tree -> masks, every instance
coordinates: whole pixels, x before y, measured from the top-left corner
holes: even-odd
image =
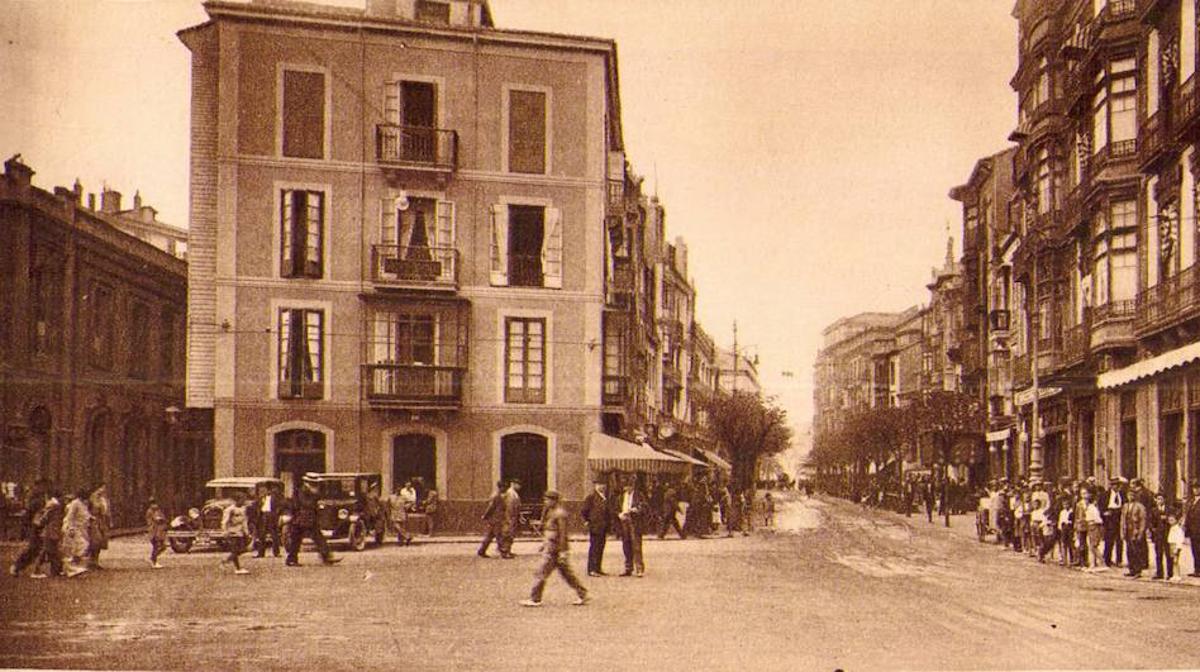
[[[786,412],[777,406],[772,398],[763,398],[757,392],[735,391],[731,393],[719,392],[712,395],[706,402],[709,419],[708,431],[712,439],[724,446],[729,455],[732,468],[731,481],[734,488],[740,490],[753,487],[759,456],[779,454],[790,446],[792,432],[787,423]]]
[[[915,404],[906,409],[916,427],[923,433],[928,433],[933,439],[935,448],[939,451],[941,463],[946,466],[952,463],[969,461],[970,456],[952,454],[953,440],[962,435],[982,432],[985,421],[985,416],[977,400],[970,395],[960,392],[936,390],[922,395]],[[949,507],[946,503],[946,479],[942,477],[943,507],[945,511],[945,525],[949,527]]]

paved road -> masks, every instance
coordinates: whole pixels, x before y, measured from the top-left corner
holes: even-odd
[[[153,571],[145,565],[141,540],[117,540],[105,571],[69,580],[0,579],[0,667],[208,669],[465,669],[724,670],[1114,668],[1195,666],[1200,659],[1200,584],[1171,585],[1070,571],[1038,563],[920,519],[860,510],[843,502],[812,499],[783,505],[777,532],[732,539],[646,541],[647,577],[586,579],[595,601],[584,608],[570,606],[571,593],[554,577],[542,609],[522,609],[515,604],[526,595],[535,561],[533,543],[518,545],[518,560],[479,560],[467,544],[390,547],[348,555],[337,567],[321,567],[309,553],[303,568],[289,569],[276,560],[250,560],[251,576],[234,576],[217,569],[218,554],[167,555],[167,569]],[[620,570],[619,544],[610,543],[606,570]],[[574,565],[582,570],[583,544],[574,553]]]

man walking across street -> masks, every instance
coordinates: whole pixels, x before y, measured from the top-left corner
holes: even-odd
[[[521,484],[519,480],[513,478],[503,498],[504,515],[502,521],[499,549],[502,558],[511,559],[516,556],[512,553],[512,548],[519,523],[521,506],[521,499],[519,495]]]
[[[602,566],[603,556],[610,527],[610,506],[606,492],[606,484],[601,481],[596,481],[592,492],[585,498],[581,511],[581,516],[587,525],[589,536],[589,543],[587,571],[589,576],[603,576]]]
[[[37,519],[45,504],[48,497],[49,483],[46,478],[39,478],[35,483],[29,499],[26,505],[23,529],[27,530],[26,546],[9,569],[9,575],[16,577],[29,565],[37,562],[42,552],[42,529],[37,524]]]
[[[502,538],[501,531],[503,526],[504,506],[504,481],[498,481],[487,508],[481,518],[485,524],[485,535],[477,552],[479,557],[489,557],[487,551],[493,541],[502,549]]]
[[[317,502],[316,483],[305,478],[302,482],[302,486],[295,505],[291,525],[291,537],[288,544],[287,566],[300,566],[298,557],[304,538],[311,539],[324,564],[329,565],[335,564],[341,560],[333,556],[319,527],[317,516]]]
[[[659,539],[664,539],[669,528],[673,527],[681,539],[685,539],[687,535],[679,522],[677,515],[679,504],[679,497],[677,489],[673,485],[668,485],[664,493],[661,512],[662,516],[662,524],[658,536]]]
[[[642,514],[644,503],[641,494],[636,491],[632,478],[625,483],[617,507],[625,566],[622,576],[635,575],[642,578],[645,571],[642,550]]]
[[[571,569],[568,556],[569,530],[567,513],[560,505],[560,494],[554,490],[548,490],[544,495],[543,535],[542,560],[529,599],[520,602],[522,606],[537,607],[542,605],[542,598],[546,582],[550,575],[557,570],[570,587],[575,590],[577,597],[573,604],[581,606],[588,602],[587,591]]]
[[[1200,577],[1200,483],[1192,483],[1191,488],[1191,496],[1184,505],[1182,528],[1185,536],[1190,542],[1193,562],[1192,577]],[[1177,572],[1182,576],[1182,569],[1177,567]]]
[[[269,537],[272,552],[274,557],[278,558],[280,554],[279,523],[279,499],[272,486],[259,486],[259,496],[252,505],[255,523],[254,529],[255,533],[256,558],[264,558]]]

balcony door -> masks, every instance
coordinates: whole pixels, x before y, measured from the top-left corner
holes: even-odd
[[[284,492],[286,496],[293,497],[298,493],[297,489],[305,473],[312,472],[320,473],[326,471],[326,436],[318,431],[299,429],[281,431],[275,435],[275,476],[284,481]]]
[[[503,437],[501,441],[500,470],[500,478],[505,481],[515,478],[521,482],[520,493],[523,503],[539,503],[547,488],[548,478],[548,442],[545,436],[529,433],[515,433]]]
[[[399,83],[400,107],[400,124],[405,127],[403,135],[402,158],[406,160],[427,163],[433,162],[437,157],[436,146],[436,87],[433,83],[425,82],[404,81]]]
[[[545,208],[538,206],[509,205],[508,245],[508,281],[511,286],[539,287],[543,285],[542,251],[545,232]]]

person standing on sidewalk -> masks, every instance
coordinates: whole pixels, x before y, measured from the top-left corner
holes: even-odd
[[[635,575],[640,578],[644,575],[645,570],[642,549],[642,521],[645,504],[642,496],[636,489],[632,477],[625,484],[617,506],[625,567],[621,576]]]
[[[555,490],[547,490],[544,495],[543,533],[544,537],[542,548],[542,563],[536,574],[536,579],[531,591],[529,599],[520,602],[521,606],[532,607],[541,606],[546,581],[556,569],[566,582],[578,594],[574,604],[580,606],[586,604],[588,600],[587,591],[571,569],[568,556],[569,536],[568,516],[560,504],[561,495]]]
[[[391,531],[395,533],[398,545],[411,545],[413,538],[408,528],[408,517],[409,505],[407,497],[402,493],[402,487],[397,486],[393,494],[389,495],[385,501],[385,506]]]
[[[501,557],[505,559],[515,558],[512,549],[520,519],[521,501],[519,494],[521,484],[518,479],[511,479],[508,489],[504,495],[503,503],[504,507],[504,516],[502,520],[500,548]]]
[[[589,493],[585,499],[581,511],[581,517],[586,523],[589,535],[589,543],[587,572],[590,577],[604,576],[602,569],[603,556],[611,524],[610,506],[606,491],[606,484],[602,481],[597,480],[594,484],[593,492]]]
[[[1191,488],[1191,495],[1185,504],[1183,512],[1182,529],[1185,537],[1189,540],[1192,553],[1193,568],[1190,577],[1200,577],[1200,483],[1192,483]],[[1180,575],[1182,575],[1182,569],[1179,569]]]
[[[1127,576],[1133,578],[1140,578],[1142,572],[1148,568],[1148,550],[1146,538],[1148,517],[1146,508],[1139,495],[1140,482],[1135,480],[1124,509],[1122,520],[1122,531],[1127,544],[1126,553],[1128,564]]]
[[[22,527],[26,531],[25,547],[10,567],[9,574],[14,577],[18,576],[28,566],[38,561],[42,552],[42,528],[35,524],[48,498],[50,485],[47,479],[39,478],[35,482],[29,498],[25,506],[25,513]]]
[[[493,541],[502,549],[502,533],[504,510],[504,481],[497,481],[495,490],[484,513],[481,517],[485,524],[485,535],[477,551],[478,557],[489,557],[488,550]]]
[[[222,520],[222,529],[225,534],[225,542],[230,554],[220,562],[222,567],[232,564],[235,570],[234,574],[245,575],[250,571],[240,566],[240,555],[245,551],[249,534],[249,528],[245,495],[239,491],[234,493],[234,503],[225,509]]]
[[[1152,578],[1156,580],[1162,580],[1170,577],[1171,562],[1169,552],[1167,548],[1167,534],[1169,529],[1168,512],[1165,497],[1161,494],[1157,494],[1148,510],[1148,528],[1151,542],[1154,546],[1155,568],[1155,573]],[[1164,574],[1164,560],[1169,570]]]
[[[1108,489],[1102,493],[1101,499],[1098,503],[1104,522],[1104,557],[1105,565],[1109,567],[1118,566],[1122,563],[1121,522],[1125,499],[1123,478],[1118,477],[1110,484]]]
[[[1084,514],[1081,519],[1080,527],[1086,532],[1087,556],[1088,565],[1085,570],[1093,572],[1100,571],[1107,568],[1100,566],[1099,548],[1103,535],[1103,519],[1099,508],[1093,499],[1092,490],[1084,489],[1081,493],[1081,499],[1084,503]]]
[[[279,516],[280,498],[272,485],[260,485],[258,496],[251,504],[253,516],[255,520],[254,530],[256,558],[264,558],[268,547],[268,539],[274,557],[278,558],[280,554]]]
[[[163,567],[157,560],[167,544],[167,536],[168,524],[166,516],[154,498],[150,498],[145,516],[145,520],[151,547],[150,563],[155,570]]]

